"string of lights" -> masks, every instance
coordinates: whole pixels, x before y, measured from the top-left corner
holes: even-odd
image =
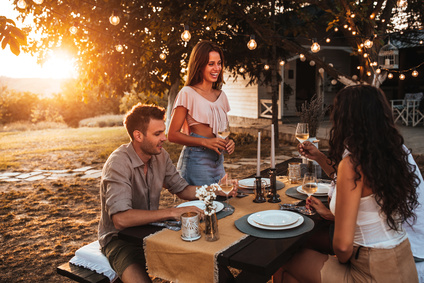
[[[346,23],[342,27],[352,32],[352,38],[359,41],[357,52],[367,59],[369,65],[376,74],[379,74],[383,71],[387,71],[389,80],[395,76],[392,74],[399,74],[399,80],[405,80],[405,74],[411,72],[412,77],[417,77],[419,74],[417,70],[424,64],[424,62],[408,69],[402,70],[389,69],[378,65],[377,61],[371,61],[370,55],[368,51],[373,47],[373,41],[379,37],[385,37],[390,35],[385,35],[366,37],[360,34],[362,33],[354,27],[353,28]],[[335,26],[334,29],[330,30],[330,34],[318,41],[316,37],[311,40],[310,52],[317,53],[322,49],[319,43],[320,42],[330,43],[332,39],[342,38],[347,39],[343,36],[338,37],[333,35],[339,31],[339,27]],[[116,26],[120,24],[120,20],[119,13],[115,10],[113,10],[109,18],[110,25]],[[78,32],[78,28],[82,26],[93,31],[108,35],[95,29],[89,27],[83,24],[74,24],[69,28],[69,32],[74,35]],[[185,42],[187,42],[192,38],[189,29],[189,25],[184,25],[184,30],[181,35],[181,39]],[[247,48],[250,50],[255,50],[258,45],[255,39],[255,35],[253,33],[247,43]],[[132,45],[127,43],[124,47],[121,43],[117,43],[114,47],[116,51],[121,53],[124,49]],[[27,4],[25,0],[19,0],[17,3],[18,8],[23,9],[27,9]],[[407,0],[398,0],[397,3],[398,8],[405,8],[407,4]],[[165,60],[167,56],[164,50],[159,55],[160,60]],[[304,54],[300,53],[299,58],[303,63],[306,59]],[[31,0],[36,4],[41,5],[44,0]],[[348,23],[350,19],[355,18],[355,14],[349,12]],[[263,67],[265,70],[269,70],[270,66],[264,63]],[[315,66],[315,61],[311,60],[309,61],[310,66]],[[278,63],[283,67],[286,61],[282,60]],[[242,74],[245,70],[242,66],[238,71]],[[374,19],[376,14],[372,13],[369,19]],[[64,16],[57,12],[58,11],[51,10],[51,12]],[[321,67],[318,71],[322,74],[324,71]],[[418,44],[423,45],[423,40],[419,40]],[[372,74],[369,70],[366,75],[371,76]],[[83,2],[94,5],[96,5],[83,0]],[[363,67],[358,66],[358,70]],[[134,46],[132,47],[136,48],[139,46]]]

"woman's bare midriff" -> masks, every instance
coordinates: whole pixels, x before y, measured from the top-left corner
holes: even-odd
[[[211,128],[206,124],[198,124],[190,126],[190,132],[193,132],[199,135],[203,136],[207,138],[215,138],[215,136],[213,133],[212,128]]]

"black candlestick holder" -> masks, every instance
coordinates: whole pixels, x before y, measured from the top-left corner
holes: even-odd
[[[268,202],[275,203],[281,202],[281,198],[280,200],[278,193],[277,195],[276,182],[276,168],[270,168],[269,174],[270,180],[270,197],[268,201]]]
[[[256,195],[254,200],[252,201],[256,203],[261,203],[266,202],[266,199],[264,195],[264,188],[262,187],[262,183],[261,176],[256,176],[255,179],[255,186],[256,186],[255,190],[255,195]]]

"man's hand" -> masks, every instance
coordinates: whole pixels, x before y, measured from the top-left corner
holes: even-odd
[[[171,218],[175,220],[180,220],[183,213],[190,212],[197,212],[200,216],[202,219],[204,215],[204,210],[201,209],[196,206],[187,206],[183,207],[171,208]]]

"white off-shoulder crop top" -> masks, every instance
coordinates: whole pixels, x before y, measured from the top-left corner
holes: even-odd
[[[407,237],[406,231],[402,228],[398,231],[393,230],[388,226],[385,215],[381,212],[380,207],[376,201],[373,194],[362,198],[361,198],[357,216],[354,240],[354,245],[357,245],[366,247],[388,249],[395,247],[405,240]],[[336,203],[337,185],[334,189],[329,206],[332,213],[337,217],[335,209]]]
[[[202,123],[207,125],[212,128],[213,133],[217,136],[219,130],[223,130],[226,126],[227,120],[227,113],[230,109],[229,103],[226,95],[222,90],[216,101],[212,102],[208,100],[198,93],[193,88],[186,86],[180,90],[174,103],[173,112],[177,107],[182,106],[188,110],[188,114],[186,118],[186,121],[183,126],[183,132],[187,134],[189,133],[189,126]]]

